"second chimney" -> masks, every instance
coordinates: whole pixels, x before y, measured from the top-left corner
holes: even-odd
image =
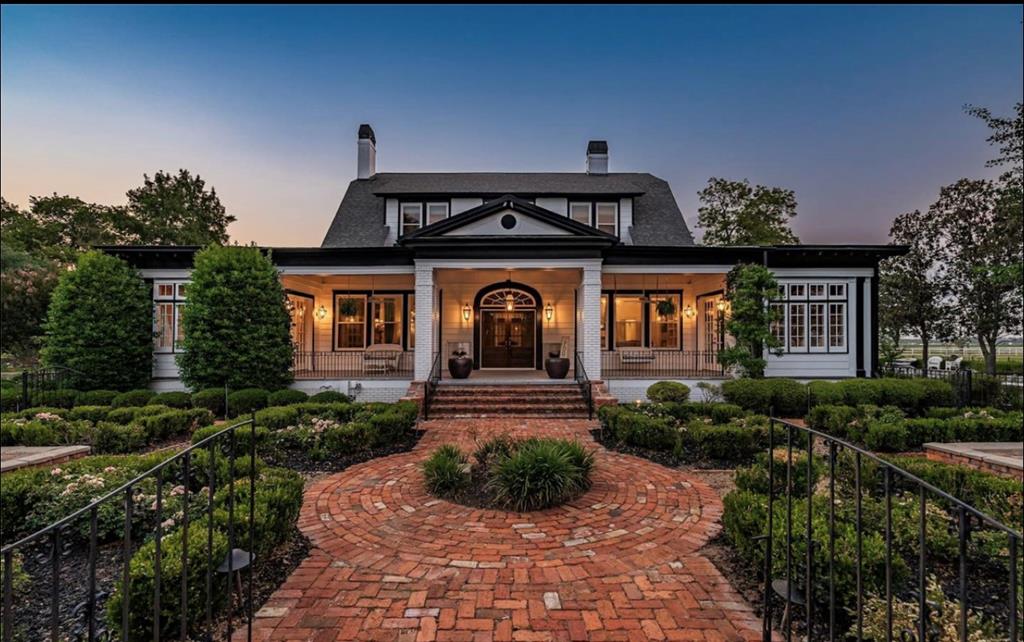
[[[600,140],[592,140],[588,142],[587,153],[587,174],[608,174],[608,145],[606,141]]]
[[[376,145],[375,134],[372,128],[369,124],[360,124],[358,131],[357,179],[366,179],[371,177],[375,174],[376,166]]]

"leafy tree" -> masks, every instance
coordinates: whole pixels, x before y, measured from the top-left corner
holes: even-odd
[[[989,109],[969,105],[964,108],[966,112],[984,121],[991,131],[988,142],[999,147],[1000,156],[987,162],[985,166],[994,167],[1006,165],[1010,166],[1002,180],[1020,184],[1024,170],[1024,103],[1018,102],[1015,106],[1016,116],[1009,118],[1005,118],[993,116]]]
[[[57,282],[60,271],[55,262],[36,259],[22,250],[4,246],[1,252],[3,268],[0,272],[0,316],[4,320],[0,326],[0,344],[5,352],[22,358],[33,353],[36,347],[36,340],[46,316],[51,293]]]
[[[779,320],[778,312],[769,307],[768,302],[778,295],[778,284],[771,272],[763,266],[754,264],[739,264],[727,274],[725,295],[730,304],[730,314],[725,324],[725,331],[734,338],[735,344],[718,352],[718,361],[725,367],[739,366],[747,377],[763,378],[766,365],[764,350],[777,355],[782,355],[782,344],[771,332],[772,323]]]
[[[4,243],[25,251],[38,258],[55,260],[65,264],[73,264],[78,254],[95,246],[132,242],[131,225],[124,208],[88,203],[79,198],[55,193],[50,196],[31,196],[29,210],[22,210],[5,199],[3,206]]]
[[[996,374],[996,348],[1000,334],[1021,332],[1022,294],[1020,284],[1007,277],[1007,268],[1021,264],[1024,245],[1020,222],[1007,219],[1019,215],[1019,210],[1003,206],[1003,193],[992,181],[963,179],[941,189],[939,199],[930,207],[931,228],[936,240],[937,277],[955,298],[954,320],[961,333],[976,336],[985,359],[987,373]]]
[[[206,184],[199,175],[193,176],[185,169],[180,169],[176,175],[159,171],[151,178],[144,174],[144,185],[127,192],[129,211],[138,231],[138,242],[147,245],[206,245],[211,243],[224,244],[228,241],[227,226],[237,219],[227,214],[216,193],[215,188],[206,189]]]
[[[286,298],[275,268],[270,259],[255,247],[210,246],[195,255],[193,272],[183,316],[184,331],[183,350],[177,359],[183,381],[193,390],[226,386],[233,389],[255,387],[273,389],[291,382],[292,348],[290,333],[290,319],[285,304]]]
[[[935,340],[948,338],[952,332],[951,323],[952,308],[948,302],[949,291],[948,284],[940,277],[937,264],[939,236],[935,234],[933,222],[929,214],[914,211],[897,216],[889,232],[892,244],[908,246],[909,252],[905,255],[887,259],[881,263],[879,274],[879,323],[888,340],[897,344],[902,333],[907,330],[918,336],[922,343],[923,363],[927,364],[930,343]]]
[[[94,250],[80,255],[76,269],[63,272],[52,296],[45,326],[45,340],[41,355],[43,362],[50,366],[64,366],[84,374],[80,377],[73,377],[72,386],[78,389],[129,389],[147,386],[151,376],[153,343],[152,320],[152,303],[149,289],[135,270],[118,258]]]
[[[708,245],[751,245],[796,244],[800,241],[790,228],[790,221],[796,214],[797,202],[793,191],[782,188],[757,185],[752,188],[747,180],[735,181],[719,178],[711,178],[705,188],[698,193],[702,204],[698,211],[698,226],[704,229],[703,242]]]

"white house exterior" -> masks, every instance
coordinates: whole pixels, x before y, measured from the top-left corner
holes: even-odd
[[[444,365],[452,352],[464,351],[474,358],[470,380],[521,381],[547,378],[543,365],[549,354],[560,354],[619,399],[637,399],[653,381],[672,379],[690,384],[724,377],[715,355],[727,339],[721,331],[727,307],[722,299],[725,274],[739,262],[763,264],[772,270],[782,287],[777,302],[785,320],[774,328],[786,347],[782,357],[769,356],[768,375],[803,379],[871,376],[877,361],[877,261],[899,250],[888,246],[811,245],[746,247],[696,246],[667,183],[647,173],[609,173],[607,143],[592,140],[587,148],[586,171],[577,173],[376,173],[376,136],[367,124],[358,131],[358,174],[349,186],[319,248],[269,248],[288,294],[293,320],[296,387],[310,391],[332,388],[366,399],[397,400],[433,377],[448,378]],[[107,249],[131,262],[153,283],[156,334],[154,388],[182,388],[174,358],[181,338],[177,317],[186,295],[194,247],[120,247]]]

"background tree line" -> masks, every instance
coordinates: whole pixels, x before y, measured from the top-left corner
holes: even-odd
[[[0,335],[3,353],[19,360],[32,359],[37,350],[52,293],[60,275],[72,267],[81,253],[97,246],[120,244],[149,245],[194,245],[223,244],[228,241],[227,226],[236,219],[227,213],[213,187],[208,187],[201,177],[181,168],[176,174],[158,171],[152,178],[145,174],[143,185],[127,191],[125,205],[109,205],[89,203],[77,197],[65,195],[32,196],[26,209],[0,197],[0,312],[3,318]]]

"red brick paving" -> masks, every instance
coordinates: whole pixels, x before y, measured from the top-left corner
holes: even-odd
[[[700,547],[720,529],[721,503],[714,490],[684,474],[641,459],[604,450],[590,439],[591,421],[561,419],[450,419],[425,422],[426,434],[413,451],[364,463],[309,485],[298,525],[314,544],[311,554],[270,598],[255,620],[255,640],[503,641],[508,640],[760,640],[760,619],[707,559],[700,555]],[[575,502],[545,511],[522,513],[468,508],[430,497],[424,490],[419,463],[440,443],[457,442],[471,450],[474,440],[501,433],[575,437],[591,445],[597,453],[593,487]]]

